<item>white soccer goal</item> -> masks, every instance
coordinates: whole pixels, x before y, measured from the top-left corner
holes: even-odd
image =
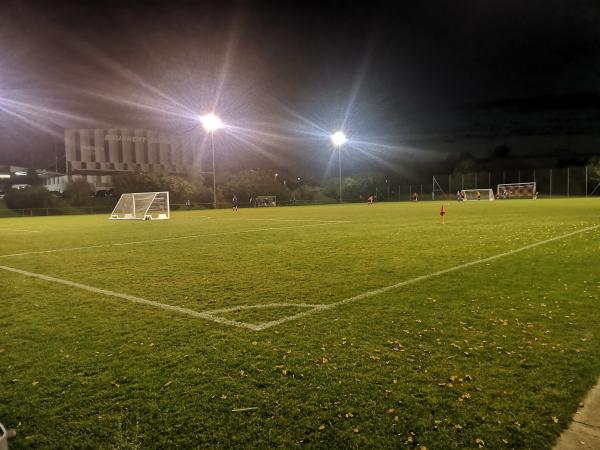
[[[276,196],[258,196],[256,197],[255,198],[255,205],[258,207],[267,207],[276,206]]]
[[[110,219],[139,220],[145,220],[170,219],[169,192],[146,192],[144,193],[126,193],[122,194],[117,204],[111,214]]]
[[[534,199],[536,195],[536,182],[526,182],[522,183],[517,183],[499,184],[497,187],[497,194],[498,198],[502,199],[521,198],[529,198]]]
[[[467,201],[472,200],[487,200],[492,201],[495,199],[494,194],[492,189],[464,189],[461,191],[463,200]]]

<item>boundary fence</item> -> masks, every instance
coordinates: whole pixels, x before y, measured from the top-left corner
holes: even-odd
[[[600,178],[590,167],[568,167],[564,168],[511,170],[496,172],[484,172],[458,173],[432,176],[428,182],[397,185],[396,199],[390,198],[390,200],[405,201],[412,201],[415,192],[420,200],[426,200],[455,198],[456,192],[465,189],[493,189],[495,193],[497,184],[532,182],[536,182],[536,188],[542,198],[600,196]]]

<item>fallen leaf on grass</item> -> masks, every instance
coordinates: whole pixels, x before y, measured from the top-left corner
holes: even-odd
[[[170,380],[166,382],[163,386],[163,387],[167,387],[171,385],[172,383],[172,381]]]
[[[320,429],[321,431],[325,429],[327,427],[323,424],[322,423],[319,427],[319,431]]]
[[[553,416],[552,419],[553,422],[557,424],[559,421],[559,419],[557,417]]]

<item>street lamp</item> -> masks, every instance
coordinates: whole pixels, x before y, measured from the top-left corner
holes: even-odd
[[[200,116],[199,119],[205,129],[210,135],[212,158],[213,185],[213,208],[216,209],[216,179],[215,162],[214,139],[213,137],[214,131],[219,129],[223,127],[223,124],[219,117],[212,113]]]
[[[331,137],[331,139],[338,151],[338,159],[339,181],[339,203],[342,203],[342,187],[341,164],[341,147],[347,140],[345,134],[341,131],[336,131]]]

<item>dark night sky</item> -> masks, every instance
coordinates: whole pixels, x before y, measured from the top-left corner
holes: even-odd
[[[53,2],[4,0],[0,8],[0,163],[49,165],[60,150],[63,128],[122,126],[137,126],[191,134],[200,133],[192,115],[215,108],[226,122],[245,128],[238,140],[226,137],[230,167],[253,164],[294,165],[299,159],[314,165],[323,163],[322,148],[328,145],[325,133],[343,126],[358,143],[355,162],[394,158],[405,153],[437,155],[455,151],[489,152],[498,140],[534,135],[557,135],[565,146],[565,135],[585,136],[568,150],[590,152],[600,133],[600,1],[543,1],[459,0],[408,2],[343,2],[105,1]],[[483,147],[477,137],[490,140]],[[539,153],[549,149],[540,144]]]

